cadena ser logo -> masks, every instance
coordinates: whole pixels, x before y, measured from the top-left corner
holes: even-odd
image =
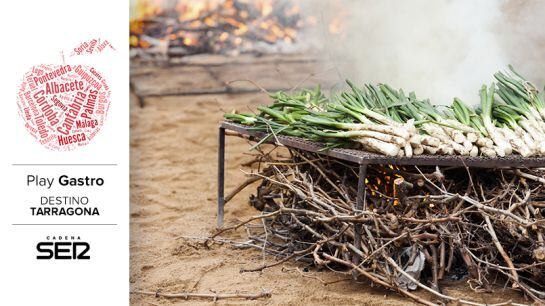
[[[70,236],[56,235],[54,236],[47,236],[45,241],[38,242],[36,246],[37,253],[36,259],[41,260],[90,260],[90,245],[88,242],[82,241],[79,236]]]

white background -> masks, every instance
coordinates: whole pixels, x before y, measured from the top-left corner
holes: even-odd
[[[87,1],[27,1],[4,2],[0,22],[0,101],[2,108],[0,112],[1,159],[0,178],[0,305],[123,305],[129,302],[129,261],[128,240],[129,218],[129,117],[128,89],[129,75],[128,36],[128,2],[99,0]],[[103,127],[88,145],[68,152],[53,152],[40,145],[27,131],[17,112],[16,99],[17,87],[23,76],[34,64],[62,64],[60,51],[64,51],[66,64],[86,63],[101,71],[106,78],[112,90],[110,109]],[[28,203],[39,206],[39,195],[69,195],[73,194],[86,195],[102,210],[100,218],[77,218],[43,219],[29,216]],[[47,236],[58,234],[78,235],[91,245],[91,261],[36,261],[36,244]],[[51,191],[42,188],[26,187],[26,174],[34,174],[56,178],[60,175],[103,177],[106,185],[99,188],[63,188]],[[83,41],[99,37],[110,41],[117,50],[96,55],[69,57],[71,50]],[[117,164],[117,166],[93,167],[12,166],[18,163],[98,163]],[[51,221],[69,223],[116,223],[116,226],[14,226],[13,223],[46,223]]]

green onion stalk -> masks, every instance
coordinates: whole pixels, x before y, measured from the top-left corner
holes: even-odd
[[[503,91],[507,92],[514,96],[521,98],[524,102],[528,103],[528,107],[535,118],[540,118],[542,122],[545,118],[545,100],[543,96],[532,83],[528,81],[518,73],[514,69],[510,64],[509,67],[509,71],[505,72],[498,72],[494,75],[498,82],[503,87]]]
[[[457,143],[463,144],[467,140],[463,132],[469,132],[473,133],[474,131],[470,126],[464,125],[453,120],[449,120],[430,103],[428,99],[424,101],[419,101],[417,104],[419,111],[425,114],[430,118],[432,122],[440,126],[444,131],[448,135]]]
[[[358,143],[368,150],[390,156],[395,156],[399,154],[400,148],[406,145],[409,136],[406,131],[398,129],[392,126],[367,123],[341,122],[327,118],[314,116],[305,116],[300,119],[314,128],[313,133],[320,137],[327,138],[349,138]]]
[[[493,116],[496,120],[496,126],[500,128],[505,138],[511,145],[513,149],[521,155],[525,157],[533,155],[536,151],[536,145],[532,138],[518,125],[517,121],[520,120],[520,116],[504,105],[495,103],[493,107]]]
[[[463,130],[457,129],[456,125],[462,126],[458,123],[454,124],[447,122],[446,115],[440,112],[427,100],[418,101],[418,100],[413,103],[415,108],[414,112],[421,114],[421,117],[425,118],[428,122],[422,125],[422,129],[423,129],[432,136],[440,140],[443,145],[441,150],[452,154],[456,153],[462,155],[468,155],[477,156],[478,152],[478,148],[474,148],[473,143],[466,138],[463,132],[465,130],[469,130],[469,127],[465,126],[464,125]]]
[[[391,113],[396,113],[402,122],[409,122],[414,134],[410,140],[415,155],[425,152],[429,154],[454,154],[454,151],[450,145],[443,143],[445,141],[450,144],[450,139],[447,135],[443,133],[442,129],[434,124],[429,122],[424,115],[420,113],[414,104],[418,101],[414,92],[412,92],[407,96],[402,89],[396,91],[386,84],[381,84],[380,88],[392,101],[389,107]],[[439,130],[442,134],[438,135],[434,132]]]
[[[528,100],[532,98],[520,91],[520,89],[511,83],[507,83],[506,77],[499,73],[495,77],[504,80],[498,84],[498,94],[500,97],[509,108],[521,116],[521,118],[518,123],[532,138],[537,145],[537,150],[541,152],[545,152],[545,142],[543,137],[545,129],[545,125],[539,113]]]
[[[414,154],[421,154],[425,151],[416,137],[417,131],[414,125],[414,119],[408,120],[403,120],[400,115],[393,106],[399,102],[397,94],[389,86],[382,84],[377,87],[369,84],[365,85],[362,89],[358,88],[348,80],[347,83],[353,92],[349,93],[343,93],[340,97],[339,103],[345,108],[357,113],[365,116],[378,124],[389,126],[394,128],[406,135],[406,140],[408,140],[403,147],[403,155],[411,157]]]
[[[300,119],[308,123],[319,126],[325,126],[334,128],[342,130],[363,131],[372,131],[376,132],[395,136],[402,139],[407,139],[409,136],[406,131],[397,129],[395,127],[384,125],[371,124],[359,123],[353,123],[341,122],[322,117],[322,118],[314,116],[304,116]]]
[[[495,118],[501,123],[508,127],[509,129],[513,131],[514,135],[509,131],[504,131],[508,134],[511,134],[513,138],[522,140],[528,148],[532,153],[531,155],[541,154],[545,153],[545,143],[540,141],[535,141],[540,137],[535,137],[530,133],[523,128],[522,129],[521,123],[526,123],[527,119],[514,109],[508,105],[500,103],[494,104],[494,109],[493,113]]]
[[[462,124],[471,128],[472,128],[473,132],[466,134],[467,139],[475,143],[482,155],[489,157],[494,157],[497,155],[494,149],[494,142],[491,140],[482,120],[481,116],[472,109],[459,98],[455,98],[451,106],[453,117],[455,119]],[[475,141],[473,135],[477,137]]]
[[[505,138],[503,134],[498,130],[492,120],[492,108],[494,101],[495,88],[495,84],[493,83],[488,89],[486,85],[483,85],[480,91],[481,105],[482,112],[481,113],[481,117],[484,125],[490,137],[494,142],[496,146],[495,149],[497,154],[501,157],[503,157],[512,153],[512,147]]]
[[[350,87],[353,93],[343,93],[338,102],[345,107],[353,111],[361,114],[375,121],[376,123],[388,125],[396,127],[401,127],[404,125],[390,117],[388,110],[388,102],[386,98],[383,94],[379,94],[375,95],[365,89],[359,89],[347,79],[347,83]],[[379,91],[371,85],[368,85],[374,92]]]

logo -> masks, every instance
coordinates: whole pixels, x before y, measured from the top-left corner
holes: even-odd
[[[38,242],[36,248],[38,254],[36,258],[39,260],[90,260],[90,244],[81,240],[80,236],[47,236],[46,241]]]
[[[66,64],[63,57],[63,64],[42,64],[31,67],[24,76],[20,84],[17,97],[18,111],[24,121],[25,126],[29,133],[40,143],[47,148],[56,151],[68,151],[88,144],[96,135],[104,124],[110,104],[111,91],[104,75],[93,66],[76,64]],[[71,56],[97,54],[104,50],[113,48],[107,40],[93,39],[84,42],[74,49]]]

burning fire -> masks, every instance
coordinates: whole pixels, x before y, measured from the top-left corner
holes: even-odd
[[[257,43],[268,45],[281,44],[291,45],[297,41],[299,32],[303,28],[316,25],[318,20],[313,16],[304,17],[301,13],[301,8],[297,1],[306,1],[304,0],[285,1],[279,0],[168,0],[137,0],[131,9],[130,34],[130,47],[146,49],[154,47],[170,50],[174,49],[182,55],[197,53],[223,53],[252,51]],[[329,26],[329,32],[338,33],[343,28],[339,19],[333,19]]]
[[[389,165],[388,168],[395,171],[386,171],[387,169],[378,172],[373,175],[369,176],[365,179],[365,183],[372,197],[377,198],[390,203],[394,205],[398,205],[399,201],[400,191],[396,185],[397,180],[405,181],[402,176],[395,172],[401,170],[401,167]]]
[[[171,46],[181,47],[187,49],[188,53],[207,52],[217,53],[232,49],[250,49],[252,43],[259,41],[271,44],[281,41],[288,43],[294,42],[297,36],[297,30],[305,25],[299,13],[301,9],[296,5],[286,5],[274,0],[264,0],[258,1],[240,0],[179,1],[173,5],[167,5],[167,1],[155,0],[140,0],[136,4],[130,26],[130,47],[148,48],[161,42],[167,42]]]

